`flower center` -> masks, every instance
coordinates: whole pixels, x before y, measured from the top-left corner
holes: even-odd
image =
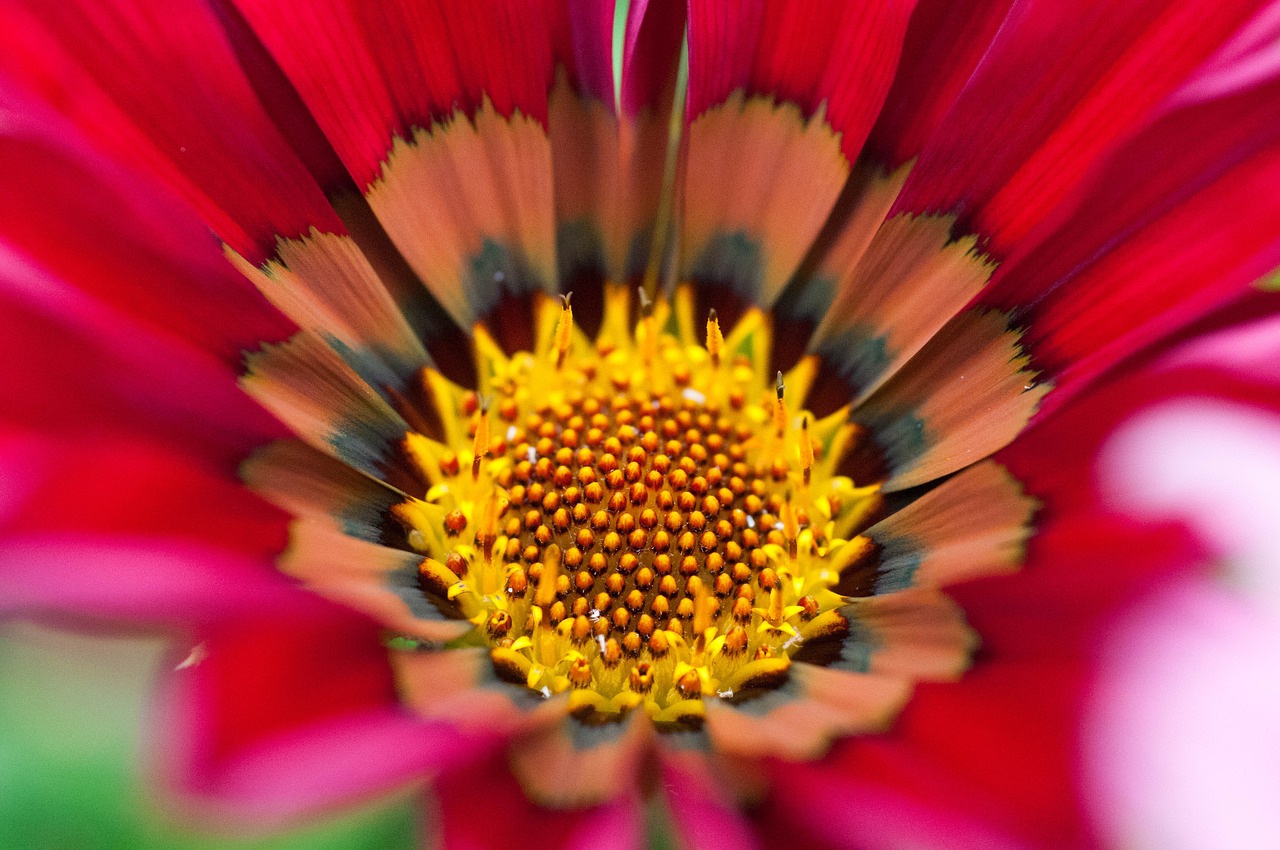
[[[396,511],[419,550],[448,554],[424,560],[419,572],[423,591],[455,606],[476,627],[459,644],[489,646],[498,675],[546,695],[569,691],[575,711],[607,718],[643,705],[661,729],[697,723],[706,698],[740,699],[786,682],[791,653],[847,600],[832,591],[839,577],[826,555],[847,541],[831,539],[839,516],[855,510],[874,488],[859,490],[833,470],[854,432],[841,413],[821,422],[789,405],[782,373],[767,378],[768,348],[750,313],[726,340],[713,313],[703,344],[685,343],[656,316],[647,314],[623,342],[588,341],[575,327],[567,298],[539,354],[523,353],[493,362],[484,395],[460,391],[444,443],[410,433],[405,446],[432,483],[425,499],[401,503]]]

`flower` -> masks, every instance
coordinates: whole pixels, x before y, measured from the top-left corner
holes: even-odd
[[[633,834],[645,794],[661,796],[691,843],[805,839],[849,844],[1083,844],[1095,839],[1079,810],[1073,746],[1094,643],[1109,615],[1200,552],[1179,529],[1130,523],[1100,503],[1090,478],[1099,444],[1121,416],[1107,386],[1203,319],[1274,309],[1247,287],[1280,263],[1271,17],[1255,3],[1143,3],[1083,10],[1046,2],[654,3],[183,2],[155,10],[122,2],[13,5],[1,53],[5,339],[9,369],[5,424],[17,494],[5,518],[4,594],[10,608],[167,625],[197,647],[165,684],[160,704],[174,737],[157,765],[168,786],[263,817],[297,814],[419,777],[432,778],[446,840],[512,843],[532,823],[555,823],[556,834]]]

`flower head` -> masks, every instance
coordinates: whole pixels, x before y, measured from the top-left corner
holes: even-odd
[[[1280,264],[1280,150],[1270,108],[1277,84],[1264,49],[1270,20],[1251,3],[1142,4],[1084,10],[1037,2],[676,3],[181,2],[163,14],[127,3],[15,4],[0,66],[7,182],[1,191],[9,345],[49,355],[45,328],[57,328],[56,380],[39,385],[13,427],[84,453],[84,418],[102,420],[98,445],[155,459],[127,466],[121,521],[96,552],[122,585],[80,574],[72,594],[53,579],[65,539],[9,530],[29,565],[4,575],[26,607],[168,622],[202,648],[173,674],[164,705],[192,730],[165,756],[171,782],[278,815],[425,775],[436,779],[447,821],[479,755],[504,760],[527,799],[633,824],[635,801],[666,787],[672,810],[739,835],[734,807],[751,801],[780,822],[840,789],[920,829],[884,841],[1084,834],[1071,802],[1068,732],[1036,738],[1028,707],[1080,688],[1056,676],[1055,658],[1081,659],[1098,620],[1175,555],[1156,546],[1086,599],[1060,599],[1073,559],[1138,552],[1152,541],[1099,510],[1089,482],[1096,445],[1073,432],[1106,383]],[[979,761],[962,738],[1012,715],[1024,724],[983,734],[1048,750],[1048,781],[1019,787],[1016,770],[977,794],[980,809],[1019,799],[979,829],[950,796]],[[929,751],[924,765],[886,755]]]

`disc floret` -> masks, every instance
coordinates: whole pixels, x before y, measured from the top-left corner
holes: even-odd
[[[836,463],[855,433],[842,411],[822,421],[799,409],[809,375],[803,362],[792,375],[768,374],[768,327],[760,313],[749,312],[726,337],[712,312],[703,339],[691,340],[663,302],[647,305],[632,333],[625,333],[626,301],[615,298],[594,343],[575,327],[568,297],[543,304],[539,350],[506,357],[480,331],[481,390],[464,390],[429,370],[423,378],[445,420],[441,440],[410,433],[404,447],[430,485],[423,498],[401,503],[395,511],[425,558],[420,571],[424,591],[452,605],[476,626],[463,642],[489,646],[500,675],[546,695],[567,694],[577,711],[608,717],[642,706],[662,728],[697,722],[706,698],[734,699],[781,683],[810,626],[847,600],[832,591],[838,577],[827,556],[846,542],[836,537],[873,489],[857,490],[849,479],[834,474]]]

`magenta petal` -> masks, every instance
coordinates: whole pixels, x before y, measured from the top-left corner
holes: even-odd
[[[593,850],[597,847],[620,850],[638,850],[644,843],[635,795],[624,795],[601,806],[589,809],[556,810],[543,807],[531,802],[509,770],[506,754],[486,754],[440,777],[434,788],[439,804],[431,808],[441,816],[439,844],[457,850],[485,850],[497,847],[517,847],[523,850]]]
[[[154,755],[170,784],[188,793],[197,809],[259,820],[290,818],[426,776],[488,751],[493,739],[463,736],[444,724],[422,722],[404,713],[399,706],[379,624],[299,590],[289,601],[239,617],[226,617],[195,632],[197,651],[167,677],[163,719],[169,734]]]
[[[920,0],[912,15],[907,31],[899,68],[868,143],[870,150],[894,168],[918,155],[940,124],[990,46],[991,40],[1006,17],[1013,0],[972,0],[963,3],[952,0]]]
[[[638,795],[621,795],[615,800],[588,811],[583,817],[581,824],[568,835],[563,850],[640,850],[644,847],[643,834],[642,812]]]
[[[936,809],[886,790],[875,783],[846,778],[806,765],[788,766],[776,776],[777,793],[772,805],[778,816],[798,825],[824,845],[861,850],[897,850],[904,847],[934,850],[968,847],[990,850],[1015,850],[1032,847],[964,812]]]
[[[686,7],[684,3],[654,2],[647,0],[633,0],[628,11],[623,57],[621,102],[625,114],[634,115],[643,109],[661,104],[672,92],[674,81],[674,71],[683,40],[686,20]]]
[[[559,58],[567,63],[580,91],[613,109],[616,104],[614,88],[612,42],[615,9],[613,5],[592,0],[566,0],[565,7],[569,37],[566,55]],[[632,3],[632,9],[640,4]]]
[[[205,545],[152,538],[88,536],[71,533],[48,533],[0,537],[0,612],[7,616],[71,614],[131,622],[172,623],[210,622],[236,613],[287,604],[300,593],[264,563]]]
[[[189,779],[189,790],[200,796],[200,805],[231,816],[269,822],[284,821],[363,798],[415,781],[422,781],[453,765],[472,758],[486,746],[464,737],[448,725],[417,722],[394,709],[352,715],[291,730],[242,750],[218,765],[216,771]]]
[[[666,806],[674,817],[674,828],[690,850],[750,850],[761,845],[733,804],[724,798],[723,789],[717,787],[715,779],[700,772],[694,764],[684,764],[681,755],[663,752],[661,762],[661,777]],[[701,764],[701,756],[696,761]]]

